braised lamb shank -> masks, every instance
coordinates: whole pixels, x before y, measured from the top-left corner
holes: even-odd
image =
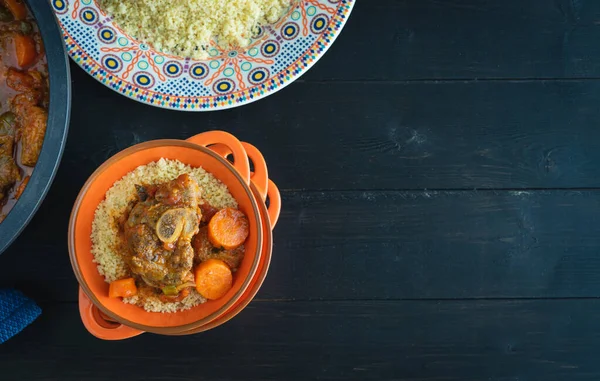
[[[177,287],[193,280],[192,268],[194,260],[194,251],[191,244],[192,237],[198,233],[198,228],[201,217],[199,206],[201,194],[198,184],[185,173],[174,180],[162,184],[137,186],[139,200],[133,206],[123,226],[123,231],[129,251],[128,261],[132,272],[138,275],[148,285],[173,292],[178,292]]]

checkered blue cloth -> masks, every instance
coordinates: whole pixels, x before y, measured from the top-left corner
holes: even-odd
[[[18,291],[10,289],[0,289],[0,345],[22,330],[36,319],[41,313],[41,309],[37,306],[35,302]]]

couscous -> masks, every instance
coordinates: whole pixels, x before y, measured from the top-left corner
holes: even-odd
[[[152,46],[155,50],[176,56],[203,59],[209,57],[207,50],[212,41],[225,48],[244,47],[248,45],[251,37],[256,34],[259,26],[275,23],[290,5],[292,0],[191,0],[183,1],[161,0],[138,0],[132,1],[110,0],[101,0],[100,3],[104,11],[111,15],[119,26],[131,36]]]

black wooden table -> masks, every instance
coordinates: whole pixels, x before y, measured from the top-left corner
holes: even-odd
[[[73,65],[73,112],[67,149],[51,192],[29,227],[0,259],[0,287],[17,287],[40,303],[44,313],[34,324],[0,347],[0,380],[265,380],[600,380],[600,373],[600,247],[600,0],[359,0],[347,26],[326,56],[305,76],[276,95],[239,109],[209,113],[182,113],[149,107],[116,95]],[[260,148],[269,162],[270,175],[282,189],[283,212],[275,233],[274,257],[269,274],[255,301],[230,323],[206,333],[187,337],[164,337],[148,334],[121,342],[102,342],[86,332],[77,314],[77,285],[67,255],[67,224],[73,201],[86,178],[109,156],[135,143],[158,138],[183,138],[211,129],[224,129]]]

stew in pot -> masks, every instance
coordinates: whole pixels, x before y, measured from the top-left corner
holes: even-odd
[[[47,65],[42,41],[38,28],[23,2],[19,0],[0,0],[0,222],[4,219],[24,190],[39,156],[45,135],[48,112],[49,90]]]

